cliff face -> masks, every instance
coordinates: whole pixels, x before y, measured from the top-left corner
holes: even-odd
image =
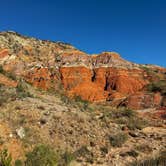
[[[23,78],[34,86],[46,90],[53,87],[53,88],[58,89],[59,85],[63,85],[67,95],[71,97],[78,96],[85,100],[96,102],[107,101],[116,106],[127,106],[136,109],[160,106],[163,98],[159,92],[151,93],[147,92],[146,87],[150,82],[161,80],[166,80],[166,69],[157,66],[141,65],[129,62],[121,58],[119,54],[112,52],[104,52],[98,55],[88,55],[68,44],[58,42],[44,41],[26,37],[13,32],[2,32],[0,35],[0,65],[6,72],[10,72],[19,77]],[[16,82],[8,80],[5,81],[3,72],[0,76],[0,83],[8,85],[17,86]]]
[[[65,89],[74,95],[79,95],[83,97],[83,99],[93,101],[105,101],[110,99],[115,92],[118,92],[125,95],[129,95],[134,93],[142,89],[149,82],[142,78],[142,72],[138,70],[133,70],[119,69],[110,67],[106,68],[107,67],[95,68],[91,69],[84,67],[63,67],[59,70],[62,75],[62,82],[64,86]]]
[[[105,101],[107,97],[107,93],[101,85],[103,84],[99,84],[95,83],[93,79],[95,78],[93,70],[89,69],[91,68],[83,67],[62,67],[60,70],[60,72],[62,76],[62,82],[64,86],[64,88],[69,92],[67,93],[71,96],[80,96],[85,100],[92,101]]]

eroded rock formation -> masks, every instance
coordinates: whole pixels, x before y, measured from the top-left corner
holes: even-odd
[[[159,93],[146,93],[146,86],[152,81],[160,79],[166,79],[165,72],[166,74],[166,69],[157,66],[149,65],[139,65],[122,59],[120,55],[114,52],[104,52],[98,55],[89,55],[79,50],[68,44],[58,42],[44,41],[33,38],[22,36],[14,32],[2,32],[0,35],[0,64],[5,71],[14,73],[15,75],[23,78],[34,86],[46,90],[53,86],[55,89],[58,88],[60,83],[70,97],[79,96],[83,99],[93,102],[107,101],[111,104],[115,103],[115,105],[123,105],[135,109],[139,109],[158,106],[162,104],[162,95]],[[6,79],[6,85],[16,86],[17,82],[11,82]],[[5,75],[0,75],[0,79],[2,83],[5,83]]]

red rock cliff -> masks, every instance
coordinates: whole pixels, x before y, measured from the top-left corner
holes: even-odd
[[[125,60],[118,54],[114,52],[104,52],[98,55],[89,55],[84,52],[79,50],[68,44],[57,42],[44,41],[33,38],[29,38],[18,34],[14,32],[2,32],[0,35],[0,64],[6,71],[14,73],[18,76],[23,78],[34,86],[47,90],[51,87],[58,88],[60,83],[62,85],[69,96],[80,96],[82,99],[94,102],[103,101],[108,101],[117,105],[125,105],[134,108],[144,107],[144,104],[139,103],[147,103],[146,107],[160,105],[161,99],[159,94],[147,94],[145,86],[149,83],[161,79],[166,81],[166,69],[157,66],[149,65],[139,65]],[[0,82],[4,81],[3,76]]]

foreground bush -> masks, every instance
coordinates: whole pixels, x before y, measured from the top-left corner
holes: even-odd
[[[16,89],[17,95],[19,98],[32,97],[33,97],[29,92],[27,89],[28,89],[27,85],[22,81],[23,82],[20,81],[17,86]]]
[[[35,147],[33,151],[28,153],[27,152],[26,158],[27,158],[25,162],[25,165],[28,166],[56,166],[58,165],[58,161],[59,157],[57,153],[49,146],[44,145],[40,145],[40,146]]]
[[[0,154],[0,166],[12,166],[11,161],[12,163],[12,157],[11,156],[6,149],[4,150],[2,150]]]

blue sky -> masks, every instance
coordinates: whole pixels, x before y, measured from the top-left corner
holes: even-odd
[[[57,41],[61,41],[73,44],[76,47],[88,53],[99,53],[103,51],[115,51],[121,54],[122,57],[128,60],[139,63],[145,63],[161,65],[166,67],[166,0],[1,0],[0,21],[0,31],[13,30],[25,35],[36,37],[42,39],[47,39]]]

